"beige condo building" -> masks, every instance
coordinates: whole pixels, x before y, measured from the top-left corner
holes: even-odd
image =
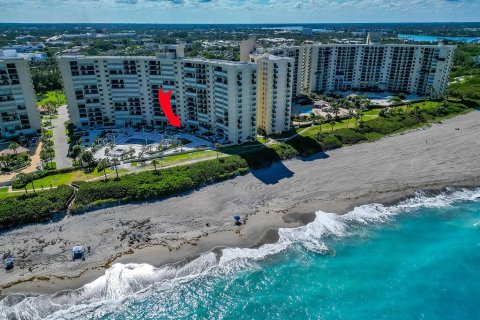
[[[191,130],[208,131],[225,143],[242,143],[256,140],[256,127],[257,67],[255,63],[183,58],[183,46],[170,46],[154,57],[61,56],[59,59],[71,120],[78,127],[83,129],[128,126],[138,124],[161,126],[169,124],[158,102],[158,89],[165,91],[172,90],[171,103],[173,112],[181,119],[182,127]]]

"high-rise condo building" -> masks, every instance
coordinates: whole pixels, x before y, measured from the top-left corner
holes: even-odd
[[[208,131],[226,143],[241,143],[256,140],[257,65],[253,63],[198,59],[188,59],[183,57],[183,46],[170,46],[154,57],[61,56],[59,59],[71,120],[78,127],[83,129],[128,126],[138,124],[157,126],[168,124],[157,97],[160,88],[165,92],[172,90],[171,102],[172,110],[181,119],[182,127],[193,130]]]
[[[412,93],[422,96],[438,96],[444,93],[448,82],[455,46],[441,45],[380,44],[380,33],[370,33],[365,44],[317,44],[266,49],[257,44],[254,39],[243,41],[240,47],[240,62],[201,59],[184,57],[184,45],[167,45],[162,47],[162,52],[153,57],[65,56],[59,58],[71,120],[78,127],[83,129],[128,126],[138,124],[160,126],[169,124],[158,101],[158,90],[172,90],[171,103],[173,112],[180,117],[183,128],[198,131],[207,131],[226,143],[241,143],[255,140],[257,127],[269,134],[290,130],[292,97],[313,92],[340,92],[359,91]]]
[[[258,64],[257,124],[258,128],[267,134],[278,133],[289,130],[291,126],[291,112],[293,80],[294,66],[295,60],[292,58],[275,56],[267,52],[262,54],[250,54],[250,60]]]
[[[368,35],[367,44],[319,44],[274,48],[267,50],[273,54],[296,58],[295,63],[298,67],[293,80],[296,85],[297,93],[324,92],[359,91],[386,92],[396,93],[400,92],[435,97],[444,93],[448,83],[448,76],[451,69],[455,46],[448,45],[380,44],[380,34],[372,33]]]
[[[25,135],[32,135],[38,133],[41,127],[39,113],[37,109],[37,103],[31,78],[30,68],[28,59],[16,56],[16,53],[8,52],[4,52],[0,50],[0,136],[3,138],[10,138]]]

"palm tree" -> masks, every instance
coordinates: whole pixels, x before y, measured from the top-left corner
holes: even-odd
[[[47,102],[45,106],[49,115],[50,123],[51,123],[53,116],[54,112],[55,114],[56,109],[55,105],[53,103],[49,102]]]
[[[214,147],[216,151],[217,159],[218,161],[219,157],[219,149],[221,148],[221,144],[219,143],[215,143]]]
[[[157,173],[157,166],[159,163],[160,162],[156,159],[153,159],[151,163],[153,164],[155,173]]]
[[[9,149],[13,150],[15,155],[16,153],[17,155],[17,149],[18,149],[20,145],[18,143],[14,142],[13,142],[9,145]]]
[[[330,121],[330,124],[333,132],[333,128],[334,124],[333,118],[331,114],[327,114],[326,119],[327,117],[327,121]]]
[[[412,103],[408,102],[406,104],[406,110],[408,114],[410,112],[411,104]]]
[[[361,109],[357,109],[355,115],[355,127],[356,129],[358,125],[358,121],[360,117],[361,119],[361,113],[362,113]]]
[[[75,162],[80,155],[81,155],[83,148],[79,145],[74,145],[71,150],[70,155],[73,159]]]
[[[347,128],[349,128],[349,123],[351,118],[354,114],[353,110],[351,109],[348,110],[347,121]]]
[[[318,116],[319,124],[319,130],[321,133],[322,129],[322,124],[324,123],[325,119],[325,117],[320,115]]]
[[[116,173],[116,179],[119,179],[118,168],[118,164],[119,166],[120,162],[117,158],[113,158],[112,161],[112,163],[115,169]]]
[[[336,119],[338,119],[340,111],[340,107],[337,105],[336,104],[333,108],[333,112],[335,116]]]
[[[108,160],[104,159],[101,159],[98,163],[97,167],[97,171],[99,172],[104,171],[105,181],[107,181],[107,177],[106,170],[107,169],[109,165]]]

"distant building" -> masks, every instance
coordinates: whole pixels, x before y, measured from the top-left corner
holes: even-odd
[[[293,80],[297,85],[294,91],[295,95],[308,94],[313,91],[322,92],[357,91],[396,92],[410,93],[425,96],[429,95],[438,96],[445,92],[448,82],[448,76],[451,69],[455,46],[447,45],[380,44],[380,34],[369,34],[367,44],[316,44],[299,46],[274,48],[267,50],[273,54],[294,57],[297,68]]]
[[[26,42],[26,44],[20,45],[13,45],[5,46],[1,49],[6,50],[14,50],[19,53],[27,53],[36,51],[45,48],[45,46],[43,42],[35,43]]]
[[[0,134],[2,138],[10,138],[22,135],[29,135],[36,134],[41,128],[40,121],[40,117],[37,109],[36,98],[33,87],[28,59],[16,55],[8,51],[6,56],[0,50]]]

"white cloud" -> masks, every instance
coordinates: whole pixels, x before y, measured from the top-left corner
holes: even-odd
[[[421,22],[436,21],[478,21],[478,12],[480,12],[480,0],[324,0],[166,0],[0,0],[0,6],[8,12],[0,16],[0,22],[57,22],[138,22],[161,23],[227,23],[318,22],[384,22],[417,21]]]

